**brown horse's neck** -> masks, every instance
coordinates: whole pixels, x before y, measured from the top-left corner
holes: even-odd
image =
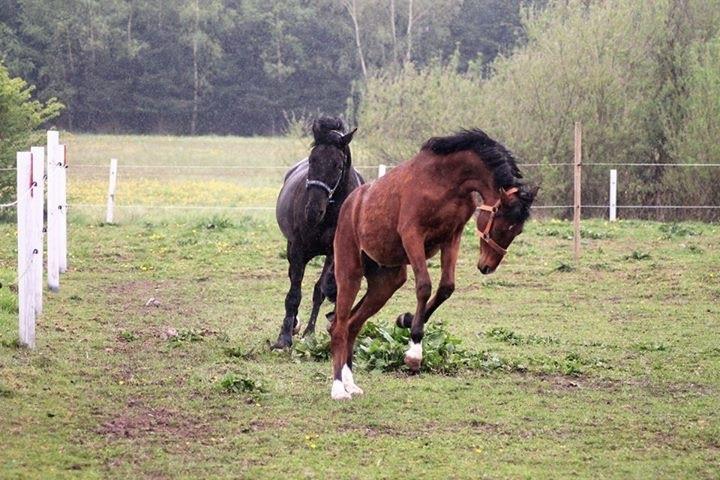
[[[494,204],[499,198],[499,187],[495,185],[493,173],[488,169],[484,162],[478,155],[471,151],[464,151],[449,155],[445,159],[451,168],[449,170],[454,172],[457,177],[455,180],[460,194],[464,196],[469,195],[473,192],[479,192],[485,204]]]

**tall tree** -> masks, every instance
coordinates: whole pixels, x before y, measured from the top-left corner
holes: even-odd
[[[353,24],[354,30],[355,44],[357,49],[359,61],[360,61],[362,72],[365,79],[367,78],[367,67],[365,62],[365,58],[363,53],[358,16],[357,4],[356,0],[345,0],[342,2],[349,14]]]

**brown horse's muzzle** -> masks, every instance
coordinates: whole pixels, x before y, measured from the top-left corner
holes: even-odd
[[[493,273],[496,270],[503,258],[502,256],[498,255],[493,251],[489,252],[487,247],[483,247],[482,242],[481,242],[481,254],[477,264],[477,267],[481,273],[485,275]]]

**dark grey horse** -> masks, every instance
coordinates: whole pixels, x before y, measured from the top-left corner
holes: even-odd
[[[341,119],[322,117],[314,121],[313,130],[314,141],[309,157],[294,165],[287,173],[277,201],[276,216],[280,229],[287,240],[287,257],[289,264],[290,289],[285,299],[285,316],[278,339],[272,348],[285,348],[292,345],[292,336],[299,328],[297,315],[301,297],[301,285],[307,263],[316,256],[325,255],[325,260],[321,275],[314,287],[312,312],[304,334],[313,333],[320,306],[326,297],[335,302],[335,287],[333,267],[333,241],[340,208],[346,196],[365,181],[353,167],[349,145],[355,130],[346,134],[346,128]]]

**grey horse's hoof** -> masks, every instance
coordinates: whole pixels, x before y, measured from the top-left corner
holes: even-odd
[[[283,350],[288,349],[292,347],[292,338],[286,337],[280,335],[275,343],[271,344],[270,347],[271,350]]]

